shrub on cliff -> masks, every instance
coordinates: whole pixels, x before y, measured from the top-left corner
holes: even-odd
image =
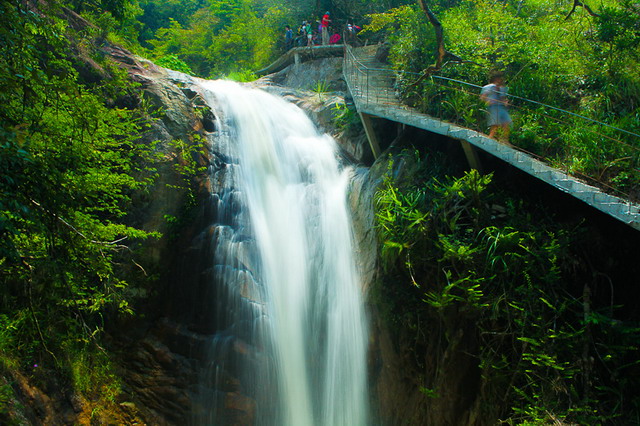
[[[457,408],[456,415],[482,419],[483,424],[493,424],[499,420],[512,424],[544,424],[559,422],[586,424],[608,423],[631,424],[640,406],[635,349],[640,341],[637,318],[629,317],[621,306],[613,306],[613,298],[606,300],[593,297],[591,293],[602,292],[602,281],[607,275],[596,266],[585,250],[587,236],[579,227],[563,228],[540,209],[512,195],[503,194],[492,188],[490,175],[482,176],[474,169],[458,179],[428,170],[436,161],[405,153],[391,162],[377,194],[376,215],[386,276],[379,290],[398,328],[413,338],[416,363],[414,372],[431,408],[431,416]]]

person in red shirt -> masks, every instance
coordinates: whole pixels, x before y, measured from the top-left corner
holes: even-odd
[[[329,43],[329,32],[328,30],[330,21],[330,13],[327,11],[324,15],[321,22],[322,34],[322,44],[324,45],[328,45]]]

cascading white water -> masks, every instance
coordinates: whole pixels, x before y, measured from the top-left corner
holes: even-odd
[[[228,148],[225,154],[232,165],[225,173],[226,179],[232,181],[230,193],[235,195],[247,222],[244,226],[236,223],[218,230],[215,244],[217,280],[233,312],[218,321],[229,329],[214,341],[213,357],[233,351],[242,355],[237,364],[242,390],[256,401],[256,424],[301,426],[308,425],[364,425],[368,423],[368,399],[366,385],[367,327],[359,278],[355,264],[350,215],[346,204],[350,170],[339,166],[335,141],[326,135],[321,135],[301,109],[263,91],[246,88],[232,82],[214,81],[203,84],[207,101],[217,111],[219,132],[216,142]],[[213,359],[214,380],[220,380],[221,371],[230,369],[220,361]],[[215,424],[225,424],[213,414],[208,420]],[[237,348],[251,347],[255,354],[247,355],[248,349]],[[247,276],[253,289],[247,290]]]

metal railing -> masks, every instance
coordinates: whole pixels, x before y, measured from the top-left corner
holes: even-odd
[[[630,173],[640,173],[640,135],[576,113],[519,96],[508,94],[516,126],[522,124],[523,128],[517,128],[513,139],[520,143],[515,148],[539,159],[567,173],[591,182],[607,190],[629,197],[618,184],[615,188],[609,185],[607,174],[622,161]],[[403,79],[417,80],[421,74],[381,67],[373,58],[373,46],[355,49],[346,45],[344,57],[344,73],[347,84],[356,104],[362,108],[379,111],[385,107],[411,109],[400,101],[400,88]],[[425,82],[432,84],[428,91],[430,99],[420,99],[429,116],[463,127],[482,132],[485,121],[485,107],[479,97],[481,86],[450,78],[432,75]],[[602,158],[600,165],[594,163],[593,172],[584,172],[565,159],[572,158],[580,159],[583,154]],[[575,129],[572,137],[584,142],[578,143],[568,140],[560,142],[563,137],[563,129]],[[596,154],[585,154],[579,150],[592,149]],[[517,122],[527,116],[527,122]],[[603,147],[605,143],[610,144],[608,148]],[[590,138],[592,142],[585,143]]]
[[[344,66],[343,70],[347,84],[351,93],[354,98],[358,97],[358,104],[367,107],[374,105],[394,105],[400,107],[402,106],[395,92],[395,86],[396,76],[394,70],[388,69],[371,67],[365,64],[361,59],[357,57],[352,47],[346,44],[344,58]],[[368,49],[366,47],[358,49]]]

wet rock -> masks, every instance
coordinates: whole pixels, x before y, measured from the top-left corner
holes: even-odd
[[[378,270],[378,240],[375,227],[374,204],[375,191],[380,182],[382,174],[380,169],[371,170],[361,167],[355,170],[349,193],[349,202],[351,207],[354,233],[355,245],[357,252],[357,260],[365,293],[377,278]]]
[[[261,78],[252,84],[261,89],[283,98],[301,107],[318,127],[320,131],[332,135],[343,150],[343,154],[352,161],[367,164],[372,163],[372,156],[370,148],[353,105],[353,101],[347,91],[346,84],[342,76],[342,58],[327,58],[290,66],[278,73]],[[352,127],[342,123],[343,128],[337,127],[336,118],[346,108],[350,109],[353,117],[350,124],[356,124]]]
[[[237,425],[250,425],[255,423],[255,401],[252,399],[237,393],[226,393],[225,406],[226,409],[235,411],[235,415],[232,424]]]
[[[322,89],[322,91],[343,92],[347,90],[346,84],[342,77],[342,58],[324,58],[291,65],[279,72],[268,76],[265,81],[283,87],[311,91]]]

